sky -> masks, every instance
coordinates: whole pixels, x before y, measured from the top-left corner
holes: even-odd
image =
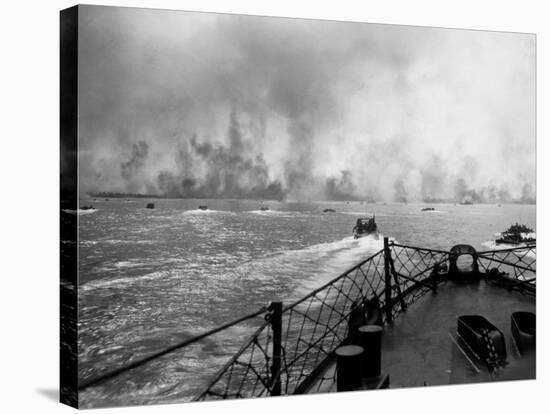
[[[339,200],[416,201],[533,202],[535,198],[535,90],[535,35],[421,27],[93,6],[81,6],[79,18],[79,181],[81,193],[106,191],[162,195],[172,197],[300,200]]]

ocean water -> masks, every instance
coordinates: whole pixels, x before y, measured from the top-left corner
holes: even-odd
[[[79,376],[83,381],[258,309],[274,300],[291,303],[382,248],[384,235],[403,244],[447,250],[458,243],[470,244],[480,251],[494,248],[495,233],[505,230],[512,223],[519,222],[535,228],[535,205],[472,205],[430,204],[436,211],[421,212],[422,204],[368,204],[356,202],[293,203],[268,201],[155,199],[155,209],[145,209],[145,199],[104,199],[95,201],[81,199],[81,205],[93,204],[94,210],[78,210],[79,230]],[[185,401],[200,389],[209,375],[227,361],[227,356],[239,346],[259,321],[251,321],[215,336],[199,346],[168,356],[83,393],[80,399],[85,407]],[[351,232],[357,218],[374,214],[382,236],[353,239]],[[325,208],[335,209],[336,213],[322,213]],[[196,209],[200,205],[208,205],[208,211]]]

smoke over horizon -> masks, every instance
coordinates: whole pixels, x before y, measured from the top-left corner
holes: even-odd
[[[367,24],[121,8],[84,6],[80,19],[79,128],[79,176],[81,192],[147,193],[175,197],[243,198],[290,200],[327,200],[535,202],[535,39],[533,35]]]

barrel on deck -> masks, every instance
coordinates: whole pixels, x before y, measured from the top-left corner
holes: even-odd
[[[364,349],[362,361],[363,378],[371,378],[381,376],[381,344],[383,327],[376,325],[364,325],[358,328],[358,344]]]
[[[511,316],[511,328],[512,336],[518,349],[521,354],[524,354],[534,350],[536,346],[536,315],[531,312],[514,312]]]
[[[362,347],[355,345],[348,345],[337,348],[335,352],[336,359],[337,391],[349,391],[361,388],[362,384],[362,371],[363,353],[364,351]]]

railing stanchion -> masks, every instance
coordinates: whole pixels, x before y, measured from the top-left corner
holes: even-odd
[[[397,291],[397,296],[399,300],[401,305],[401,309],[403,312],[406,311],[407,307],[406,303],[403,296],[399,282],[398,277],[399,276],[395,269],[394,262],[391,253],[391,251],[388,246],[387,252],[387,256],[386,257],[390,265],[390,271],[392,274],[394,279],[396,291]]]
[[[392,297],[391,288],[392,290],[391,281],[391,275],[390,266],[391,254],[389,246],[389,242],[388,237],[384,237],[384,260],[385,282],[385,305],[386,323],[392,324]]]
[[[281,395],[281,362],[282,340],[282,310],[283,306],[282,302],[272,302],[271,306],[272,312],[270,321],[273,334],[273,350],[271,370],[271,396],[277,396]]]

